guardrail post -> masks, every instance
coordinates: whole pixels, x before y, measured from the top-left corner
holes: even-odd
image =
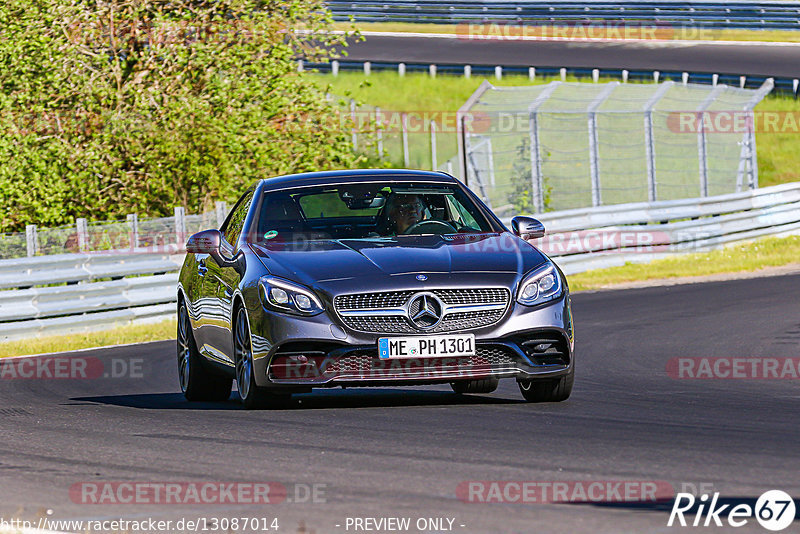
[[[623,83],[627,83],[628,82],[629,72],[628,70],[624,69],[622,71],[622,81]]]
[[[562,67],[561,69],[560,67],[560,77],[562,81],[566,81],[566,79],[567,69]]]
[[[31,257],[35,256],[38,251],[38,240],[37,225],[26,225],[26,236],[27,256]]]
[[[186,238],[185,211],[183,207],[177,206],[174,209],[175,231],[176,241],[178,250],[183,250],[185,246]]]
[[[215,201],[215,209],[217,224],[218,227],[221,228],[227,216],[228,210],[226,201]]]
[[[88,226],[86,218],[76,218],[76,226],[78,241],[78,247],[80,252],[86,252],[88,249]]]
[[[398,64],[398,74],[400,77],[404,77],[406,73],[406,64],[401,62],[401,63]]]
[[[437,68],[436,64],[430,64],[429,67],[429,74],[431,78],[435,78],[437,73]]]
[[[332,60],[331,65],[331,72],[334,77],[338,76],[339,70],[339,61],[337,60]]]
[[[299,72],[303,72],[304,68],[304,63],[302,59],[299,59],[297,65],[297,71]]]
[[[599,69],[595,69],[592,69],[592,79],[593,83],[598,83],[599,81]]]
[[[402,134],[403,155],[404,165],[408,169],[410,162],[410,158],[408,138],[408,116],[406,112],[403,112],[401,116]]]
[[[746,76],[742,75],[741,77],[740,75],[740,88],[743,89],[745,88],[746,82]]]
[[[502,66],[495,66],[495,78],[499,80],[502,79],[502,70],[503,72]]]
[[[371,62],[367,61],[363,63],[363,71],[365,76],[369,76],[371,73]]]
[[[438,165],[437,156],[436,131],[436,123],[433,119],[430,122],[430,129],[431,151],[431,170],[437,170]]]
[[[471,65],[465,65],[464,68],[464,77],[468,79],[471,78]]]
[[[531,82],[532,81],[536,79],[536,67],[528,67],[528,78]]]
[[[689,77],[689,73],[687,72],[682,72],[681,79],[682,79],[682,83],[684,86],[688,84]]]
[[[139,239],[138,222],[138,214],[127,214],[127,221],[129,228],[129,238],[130,246],[131,250],[135,250],[138,246]]]

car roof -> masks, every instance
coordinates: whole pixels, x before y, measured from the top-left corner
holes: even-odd
[[[422,182],[457,183],[456,179],[444,172],[402,169],[358,169],[356,170],[341,170],[301,173],[262,179],[260,183],[264,190],[272,190],[295,187],[344,183],[356,183],[373,180],[367,180],[373,178],[380,180],[410,180]]]

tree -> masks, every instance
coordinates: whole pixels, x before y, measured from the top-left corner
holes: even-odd
[[[235,199],[244,186],[257,179],[285,173],[348,167],[358,163],[342,130],[333,106],[296,66],[299,56],[316,62],[328,58],[331,48],[343,45],[345,36],[328,33],[330,13],[317,1],[218,0],[5,0],[0,7],[0,138],[0,231],[18,230],[26,223],[49,225],[69,223],[76,217],[119,218],[132,211],[155,216],[170,214],[176,204],[198,212],[215,199]]]

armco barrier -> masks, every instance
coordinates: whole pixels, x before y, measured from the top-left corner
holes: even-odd
[[[144,250],[138,251],[115,251],[20,258],[0,261],[0,341],[18,339],[44,334],[65,334],[134,323],[158,321],[175,316],[175,306],[177,287],[177,273],[184,257],[176,252],[154,253]]]
[[[589,209],[572,210],[536,215],[547,226],[547,236],[535,242],[568,274],[633,262],[644,262],[685,253],[707,251],[729,244],[770,235],[777,236],[800,234],[800,182],[705,198],[605,206]],[[140,250],[47,256],[0,260],[0,341],[105,328],[116,325],[161,320],[175,316],[177,276],[183,257],[177,251],[155,252]]]
[[[373,1],[327,0],[326,4],[332,12],[334,20],[347,21],[352,19],[358,22],[391,22],[447,24],[500,22],[531,25],[626,21],[642,23],[725,29],[772,29],[791,30],[800,29],[798,18],[799,8],[796,2],[777,1],[773,2],[731,1],[654,1],[622,0],[615,2],[596,1],[580,2],[551,0],[547,2],[450,0],[385,0]]]

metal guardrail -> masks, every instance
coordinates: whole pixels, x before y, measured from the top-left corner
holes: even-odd
[[[645,262],[682,253],[708,251],[729,244],[769,235],[780,236],[800,233],[800,183],[790,183],[749,191],[705,198],[616,205],[541,214],[537,216],[547,227],[548,235],[535,243],[553,258],[567,274],[635,262]],[[153,253],[142,250],[57,255],[0,260],[0,341],[24,338],[44,334],[50,335],[101,329],[124,324],[158,321],[174,317],[177,288],[177,274],[184,257],[175,251]]]
[[[72,333],[142,322],[154,322],[174,317],[177,288],[177,274],[184,256],[174,253],[151,253],[143,250],[139,254],[135,251],[110,251],[82,254],[67,254],[0,260],[0,341],[19,339],[45,333],[49,335]]]
[[[577,2],[568,1],[528,2],[475,1],[455,0],[448,1],[400,0],[368,1],[328,0],[326,4],[332,12],[334,20],[345,21],[352,19],[359,22],[392,22],[450,24],[496,22],[531,25],[547,25],[607,22],[643,23],[659,25],[674,25],[723,29],[769,29],[792,30],[800,29],[800,7],[793,2],[704,1],[700,2],[670,1],[637,2],[633,1],[607,2],[599,1]]]
[[[640,263],[691,252],[705,252],[735,243],[767,236],[800,235],[800,183],[791,183],[721,196],[658,202],[626,204],[542,214],[537,216],[546,226],[548,235],[533,242],[547,253],[568,275],[589,270],[623,265],[627,262]]]
[[[560,79],[564,80],[568,77],[596,80],[601,79],[618,79],[622,81],[648,82],[673,81],[677,83],[688,83],[730,86],[751,89],[758,89],[769,79],[773,79],[774,83],[773,93],[792,95],[797,98],[800,91],[800,79],[792,78],[730,73],[699,72],[610,68],[542,67],[537,66],[495,65],[435,64],[433,70],[439,75],[450,75],[463,76],[467,70],[470,76],[486,76],[496,78],[498,73],[502,76],[511,74],[546,79]],[[432,65],[419,63],[346,61],[338,60],[329,63],[314,63],[304,62],[303,69],[313,69],[321,73],[334,73],[340,71],[361,71],[366,72],[392,70],[406,72],[430,73]]]

